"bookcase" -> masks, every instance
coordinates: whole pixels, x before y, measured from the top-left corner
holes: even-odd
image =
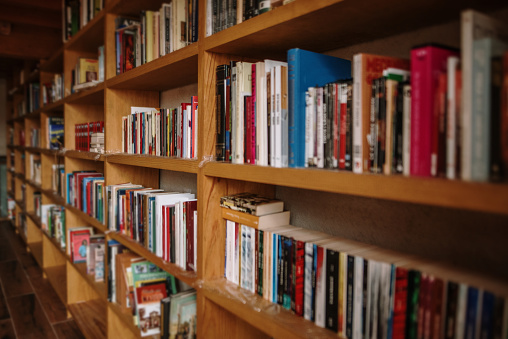
[[[285,61],[287,49],[297,47],[318,52],[346,55],[364,51],[390,54],[376,41],[399,36],[407,40],[406,33],[436,25],[438,33],[441,26],[456,46],[460,44],[456,29],[460,11],[471,6],[483,11],[507,16],[506,5],[499,1],[484,1],[481,5],[472,1],[452,2],[390,0],[386,1],[361,0],[353,1],[326,0],[314,1],[298,0],[210,36],[205,36],[207,1],[199,1],[199,42],[116,76],[114,22],[117,15],[138,17],[140,10],[158,9],[163,0],[106,0],[104,9],[50,58],[42,63],[36,76],[43,82],[55,73],[64,73],[66,97],[23,116],[13,115],[7,122],[14,132],[13,143],[9,140],[8,165],[14,156],[14,167],[7,172],[8,194],[16,200],[17,217],[26,213],[26,231],[17,221],[15,225],[67,309],[87,338],[141,337],[139,331],[117,305],[107,302],[107,283],[97,283],[87,275],[85,264],[74,264],[53,240],[41,231],[41,220],[34,214],[33,193],[42,192],[42,204],[53,203],[66,206],[66,227],[89,225],[149,260],[197,290],[198,322],[198,338],[330,338],[336,335],[225,281],[224,272],[225,225],[219,204],[220,196],[247,191],[285,200],[292,214],[292,223],[298,226],[316,229],[394,251],[401,258],[414,258],[415,267],[448,278],[482,287],[508,297],[507,249],[505,243],[508,221],[508,184],[472,183],[442,179],[358,174],[328,170],[276,168],[215,162],[215,66],[234,60],[257,61],[269,58]],[[104,225],[68,204],[51,187],[51,169],[53,164],[65,164],[65,173],[77,170],[93,170],[104,173],[107,185],[130,182],[150,187],[177,188],[198,193],[198,273],[190,273],[160,259],[137,243],[122,235],[107,231]],[[191,160],[120,153],[122,132],[121,117],[129,113],[131,106],[164,107],[192,95],[199,96],[198,159]],[[79,57],[95,56],[100,45],[105,45],[105,81],[90,89],[70,95],[70,73]],[[105,121],[105,154],[74,151],[74,124],[97,120]],[[52,116],[63,116],[65,121],[65,142],[63,151],[46,149],[46,120]],[[41,156],[42,172],[41,183],[35,183],[30,178],[23,163],[31,153]],[[20,131],[25,130],[25,140],[31,128],[41,128],[40,148],[20,144]],[[18,90],[10,94],[9,110],[13,112],[24,95]],[[22,201],[22,184],[26,187],[25,197]],[[417,40],[403,42],[410,47]]]

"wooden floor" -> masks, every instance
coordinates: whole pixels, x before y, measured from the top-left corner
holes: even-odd
[[[67,317],[66,309],[47,279],[44,279],[42,270],[27,249],[22,240],[15,232],[9,221],[0,221],[0,339],[15,338],[28,338],[32,339],[39,338],[84,338],[74,321]]]

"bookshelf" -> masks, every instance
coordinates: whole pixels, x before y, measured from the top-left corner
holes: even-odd
[[[33,193],[40,190],[43,204],[54,203],[65,207],[66,227],[87,225],[115,240],[196,289],[198,294],[198,338],[238,337],[245,338],[328,338],[336,335],[225,281],[224,268],[225,227],[219,204],[220,196],[249,191],[288,201],[297,226],[312,228],[374,246],[373,258],[386,257],[443,277],[484,287],[508,297],[508,275],[504,270],[508,253],[504,243],[508,218],[508,184],[474,183],[441,179],[358,174],[328,170],[279,168],[221,163],[209,159],[215,152],[215,66],[234,60],[256,61],[269,58],[285,60],[287,50],[295,47],[326,53],[351,55],[371,45],[369,52],[386,53],[376,41],[398,37],[420,29],[449,26],[446,34],[459,44],[455,30],[460,11],[471,6],[488,13],[502,9],[506,19],[506,6],[496,1],[477,4],[472,1],[437,3],[433,2],[392,0],[385,1],[361,0],[352,2],[335,0],[312,1],[298,0],[205,38],[206,1],[199,1],[199,42],[116,76],[114,22],[117,16],[138,16],[143,9],[158,9],[163,1],[108,0],[100,13],[47,60],[41,63],[39,73],[23,71],[27,79],[22,85],[16,72],[9,95],[10,117],[7,122],[14,134],[13,143],[8,139],[8,162],[14,156],[14,171],[7,171],[8,193],[16,202],[17,215],[27,214],[27,232],[22,231],[19,221],[15,224],[48,279],[87,338],[141,337],[139,331],[117,305],[107,302],[107,284],[96,282],[87,275],[83,264],[73,264],[64,250],[41,230],[41,220],[34,214]],[[51,166],[64,163],[66,173],[76,170],[93,170],[104,173],[107,185],[130,182],[150,187],[172,186],[172,178],[183,174],[196,190],[198,201],[198,272],[190,273],[163,261],[137,243],[120,234],[107,232],[105,225],[65,202],[51,187]],[[121,146],[121,117],[129,113],[131,106],[164,107],[192,95],[198,95],[200,104],[198,160],[192,160],[119,153]],[[65,75],[65,98],[22,116],[17,113],[18,104],[23,98],[28,82],[40,79],[41,84],[57,72]],[[79,57],[97,57],[97,47],[105,45],[105,81],[90,89],[70,95],[70,74]],[[75,151],[74,124],[97,120],[105,121],[105,154]],[[65,117],[65,148],[61,150],[46,149],[46,120],[52,116]],[[38,153],[42,163],[42,180],[40,185],[30,180],[26,156]],[[31,128],[40,128],[40,146],[33,147],[26,143]],[[21,184],[26,184],[26,201],[21,200]],[[21,130],[25,135],[25,145],[20,144]]]

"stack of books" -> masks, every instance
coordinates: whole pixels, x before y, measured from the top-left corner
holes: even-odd
[[[90,133],[91,138],[90,139],[90,147],[89,151],[92,152],[100,153],[104,153],[104,132],[94,132]]]

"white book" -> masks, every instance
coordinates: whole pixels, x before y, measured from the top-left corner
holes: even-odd
[[[326,250],[327,249],[323,248],[323,258],[321,268],[317,268],[321,270],[321,272],[318,277],[316,274],[316,286],[315,315],[315,322],[316,326],[324,328],[325,327],[326,303]]]
[[[408,176],[410,175],[410,165],[411,143],[411,85],[403,85],[403,155],[402,153],[403,160],[403,175]]]
[[[251,269],[250,284],[250,290],[252,293],[256,293],[255,277],[257,269],[256,257],[255,252],[256,254],[257,250],[255,246],[256,230],[253,228],[249,227],[250,235],[251,260],[251,265],[252,271]]]
[[[386,263],[380,263],[380,280],[379,287],[380,285],[379,296],[379,319],[378,328],[381,330],[378,334],[378,339],[390,339],[387,337],[388,333],[388,325],[390,305],[390,297],[391,275],[391,265]]]
[[[225,257],[225,267],[224,276],[228,281],[232,281],[233,271],[233,262],[232,243],[234,243],[234,227],[235,223],[229,220],[226,220],[226,234]]]
[[[240,246],[241,246],[240,242],[241,236],[241,229],[240,225],[236,223],[234,229],[234,243],[233,264],[233,282],[237,285],[241,284],[240,283],[240,259],[241,261],[240,254],[241,250]]]
[[[456,73],[460,60],[457,56],[450,56],[447,61],[447,123],[446,146],[446,175],[448,179],[456,179],[456,170],[457,166],[456,162],[457,138],[457,125],[459,116],[458,115],[459,113],[456,101],[457,100],[456,93]]]
[[[244,97],[252,95],[252,85],[251,81],[252,69],[252,63],[246,62],[237,62],[237,84],[236,97],[237,109],[235,113],[236,115],[236,129],[237,127],[236,144],[237,158],[235,163],[240,164],[244,164],[244,146],[245,142],[244,119],[245,108],[244,103],[245,102]]]
[[[475,129],[481,129],[482,125],[482,121],[477,121],[475,110],[473,103],[475,91],[474,85],[474,41],[484,38],[491,37],[506,37],[508,30],[507,24],[479,12],[472,10],[466,10],[461,13],[461,53],[462,75],[462,95],[461,116],[462,120],[461,127],[462,138],[461,153],[461,179],[470,181],[474,180],[473,173],[473,165],[475,164],[474,151],[478,142],[475,138]]]
[[[362,339],[362,315],[363,305],[362,307],[363,299],[363,289],[364,267],[364,258],[357,256],[355,257],[354,272],[354,285],[353,287],[354,291],[353,312],[352,335],[352,339]]]
[[[273,84],[273,74],[272,69],[277,66],[283,66],[287,67],[287,62],[278,61],[266,59],[264,62],[264,77],[263,94],[264,102],[270,101],[270,108],[266,105],[262,105],[262,121],[258,120],[259,126],[263,127],[260,135],[257,130],[257,141],[260,137],[262,143],[266,143],[266,147],[263,149],[263,153],[266,149],[266,163],[260,163],[262,165],[269,165],[273,166],[275,159],[268,158],[268,148],[271,157],[274,155],[273,131],[271,125],[272,111],[268,111],[268,109],[272,109],[274,101],[272,100]],[[270,94],[268,94],[268,86],[270,86]],[[261,158],[261,161],[263,162],[265,158]],[[269,80],[271,84],[267,84]],[[270,118],[270,125],[268,122]]]
[[[458,295],[456,315],[455,332],[455,339],[464,339],[465,331],[466,318],[467,300],[467,285],[463,284],[459,284],[458,289]]]
[[[306,167],[313,167],[316,165],[314,155],[316,139],[315,119],[316,115],[316,88],[312,87],[309,87],[306,96],[306,154]]]
[[[369,320],[367,324],[368,328],[368,334],[370,335],[365,338],[373,339],[377,339],[378,317],[378,303],[379,297],[380,275],[380,266],[379,262],[369,261],[369,268],[372,267],[372,269],[368,275],[372,274],[372,285],[369,296],[369,302],[370,306],[369,315]]]
[[[272,300],[270,299],[271,291],[271,263],[270,259],[272,255],[272,239],[271,232],[265,229],[263,236],[263,243],[264,241],[263,248],[263,298],[267,300]]]
[[[274,67],[273,75],[274,77],[274,153],[275,151],[274,167],[282,168],[282,123],[281,119],[282,111],[281,105],[282,85],[282,66],[279,65]]]
[[[363,173],[363,119],[362,115],[363,109],[361,93],[361,82],[363,78],[362,73],[362,54],[355,54],[353,57],[353,101],[352,132],[353,138],[353,173]]]
[[[304,278],[304,318],[310,321],[312,314],[312,280],[313,262],[314,244],[310,242],[305,243]]]
[[[241,249],[240,266],[241,270],[240,279],[241,279],[240,283],[240,287],[244,288],[249,290],[249,280],[250,274],[249,270],[250,260],[249,261],[250,255],[249,249],[250,245],[250,232],[247,227],[249,226],[241,225]]]
[[[270,166],[275,167],[275,66],[270,68],[270,74],[266,76],[270,78],[270,105],[269,109],[270,109],[269,113],[270,125],[270,146],[269,144],[270,154],[269,160],[270,162]]]
[[[256,62],[256,110],[255,114],[256,120],[256,165],[267,166],[268,164],[268,145],[267,124],[268,126],[267,117],[267,102],[265,64],[264,62]]]

